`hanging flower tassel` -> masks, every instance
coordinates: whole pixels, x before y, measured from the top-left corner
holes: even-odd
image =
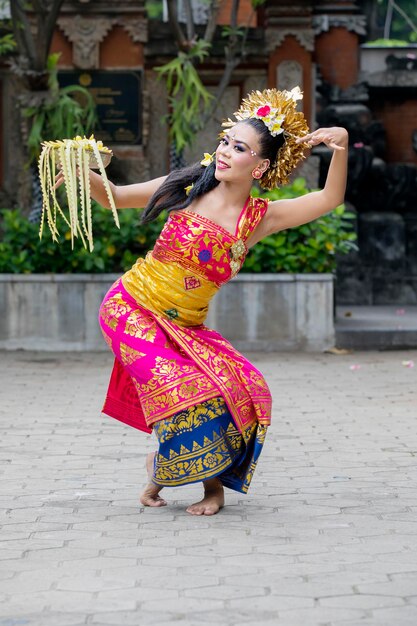
[[[39,160],[38,165],[42,194],[42,214],[39,234],[41,238],[46,220],[53,240],[58,242],[57,218],[58,214],[63,218],[70,230],[71,242],[73,247],[75,238],[79,236],[85,248],[93,251],[92,218],[89,169],[94,168],[99,170],[116,225],[120,228],[117,212],[109,182],[106,175],[105,168],[111,160],[112,152],[93,136],[89,138],[77,136],[73,139],[43,142],[43,147]],[[55,175],[57,166],[60,168],[63,176],[68,205],[67,216],[58,202],[55,187]]]

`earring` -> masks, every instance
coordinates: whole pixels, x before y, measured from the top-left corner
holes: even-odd
[[[263,175],[262,171],[261,171],[257,168],[255,168],[252,172],[252,177],[259,180],[262,176]]]

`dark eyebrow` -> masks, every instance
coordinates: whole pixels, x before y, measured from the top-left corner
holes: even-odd
[[[225,135],[229,140],[231,139],[236,143],[240,143],[245,145],[248,149],[251,149],[249,145],[245,142],[241,140],[230,137],[231,136],[227,134]]]

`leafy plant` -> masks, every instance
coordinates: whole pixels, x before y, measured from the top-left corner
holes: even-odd
[[[239,26],[233,27],[229,26],[225,25],[227,26],[223,26],[221,36],[225,38],[235,37],[238,38],[244,38],[245,36],[245,30],[243,27]]]
[[[213,96],[200,80],[196,68],[207,56],[218,33],[219,13],[224,4],[216,0],[205,0],[207,20],[203,29],[195,23],[195,15],[200,12],[194,12],[192,0],[186,0],[182,3],[183,19],[178,10],[178,2],[169,0],[163,4],[167,12],[167,21],[178,48],[177,58],[165,65],[154,69],[167,80],[167,85],[171,110],[165,120],[170,126],[170,136],[175,155],[181,163],[182,151],[186,145],[191,145],[198,130],[204,127],[212,120],[237,67],[247,56],[247,40],[256,11],[266,0],[250,0],[251,12],[245,4],[246,23],[242,24],[241,9],[243,2],[237,0],[227,3],[228,23],[220,27],[221,42],[217,41],[215,57],[221,49],[224,57],[223,70]],[[149,17],[153,19],[162,17],[162,0],[147,0],[145,4]],[[172,83],[174,77],[177,82],[177,90]]]
[[[57,65],[60,53],[55,53],[48,56],[47,68],[49,75],[48,81],[49,93],[33,106],[27,107],[23,110],[24,117],[31,119],[31,127],[27,143],[31,161],[35,161],[39,157],[42,141],[70,138],[76,135],[89,135],[97,122],[96,108],[93,98],[88,90],[78,85],[70,85],[61,89],[57,77]],[[81,97],[82,102],[77,100],[76,96]]]
[[[412,43],[417,42],[417,5],[415,0],[401,0],[401,2],[393,0],[377,0],[377,3],[370,3],[373,7],[374,13],[372,23],[383,23],[383,37],[387,40],[406,40]]]
[[[346,211],[344,205],[339,205],[336,209],[312,222],[271,235],[265,238],[250,251],[243,267],[243,271],[257,273],[263,272],[274,273],[280,272],[297,273],[320,273],[331,272],[336,269],[337,260],[336,255],[342,255],[357,249],[356,241],[356,234],[353,230],[351,220],[355,217],[354,213]],[[306,187],[306,181],[302,178],[296,178],[291,185],[261,194],[257,189],[252,189],[252,195],[267,198],[274,200],[298,197],[311,191]]]
[[[16,47],[16,43],[14,39],[13,34],[9,33],[6,34],[0,37],[0,57],[10,53],[14,51]]]
[[[63,221],[57,222],[60,233],[58,240],[61,245],[56,245],[46,233],[39,241],[39,225],[31,222],[17,210],[4,209],[0,211],[2,220],[0,226],[3,236],[0,245],[0,273],[93,273],[122,272],[130,268],[139,256],[143,256],[154,244],[165,220],[161,216],[157,221],[144,225],[139,225],[138,209],[127,209],[119,212],[120,230],[116,228],[108,210],[93,202],[95,245],[92,254],[78,244],[72,251],[69,230]]]
[[[207,107],[212,96],[202,83],[194,64],[197,61],[201,62],[209,53],[210,44],[203,40],[198,40],[188,52],[179,51],[176,57],[166,64],[156,68],[160,77],[165,79],[168,92],[171,111],[164,119],[170,126],[170,138],[174,143],[178,152],[182,151],[186,145],[192,142],[195,131],[201,128],[201,114]]]
[[[159,0],[147,0],[145,3],[145,8],[147,15],[149,19],[163,19],[163,3]]]
[[[0,273],[72,273],[92,273],[123,272],[130,268],[136,259],[152,249],[166,218],[163,214],[154,222],[144,225],[139,225],[138,209],[126,209],[119,212],[120,230],[116,228],[108,210],[101,207],[93,200],[94,248],[92,254],[78,244],[72,251],[69,230],[63,221],[58,223],[60,245],[55,245],[46,232],[39,242],[39,225],[32,223],[17,210],[3,209],[0,213],[2,218],[0,226],[3,235],[0,245]],[[311,223],[266,237],[250,251],[244,264],[243,271],[255,273],[264,272],[314,273],[331,272],[335,269],[338,255],[345,254],[357,248],[351,221],[354,215],[342,206]],[[308,192],[304,179],[298,177],[291,185],[262,194],[271,199],[298,197]],[[254,188],[251,195],[260,196],[259,191]]]

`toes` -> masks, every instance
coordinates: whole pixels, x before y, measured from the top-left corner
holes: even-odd
[[[156,485],[148,486],[142,493],[140,497],[140,501],[142,505],[146,506],[155,507],[166,506],[167,502],[157,494],[161,490],[154,487]]]
[[[191,506],[186,509],[186,511],[192,515],[201,515],[203,514],[203,510],[198,507]]]
[[[145,497],[140,499],[140,501],[142,505],[152,507],[157,507],[166,506],[167,502],[164,500],[160,498],[155,498],[157,499]]]
[[[190,513],[192,515],[196,515],[200,516],[205,515],[213,515],[219,512],[219,508],[217,507],[203,506],[194,506],[196,507],[192,506],[186,509],[186,512]]]

